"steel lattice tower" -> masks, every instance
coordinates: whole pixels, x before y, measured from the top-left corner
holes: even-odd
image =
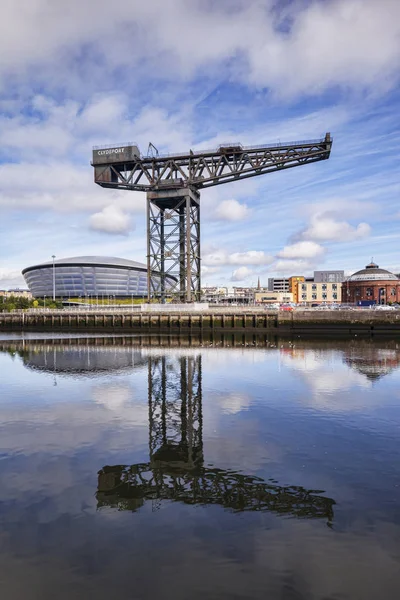
[[[200,195],[195,189],[187,188],[177,191],[167,191],[162,194],[155,192],[147,192],[147,217],[148,231],[147,235],[148,251],[148,275],[149,293],[165,302],[167,292],[166,277],[170,274],[178,283],[172,294],[188,301],[200,299]],[[160,278],[151,277],[152,272],[160,272]]]

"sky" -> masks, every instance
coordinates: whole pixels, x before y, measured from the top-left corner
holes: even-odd
[[[145,155],[150,141],[162,154],[215,147],[230,140],[253,145],[320,138],[328,131],[333,137],[331,159],[202,191],[202,284],[224,286],[266,284],[269,276],[311,275],[314,269],[344,269],[348,274],[364,267],[372,258],[382,267],[400,273],[400,76],[400,2],[396,0],[156,0],[119,0],[117,7],[107,1],[4,0],[0,25],[0,289],[25,286],[21,273],[24,267],[58,258],[100,254],[146,262],[145,193],[109,190],[95,186],[90,162],[93,145],[136,142]]]

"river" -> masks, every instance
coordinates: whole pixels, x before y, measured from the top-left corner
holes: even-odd
[[[336,340],[242,336],[222,336],[211,339],[71,336],[0,334],[0,577],[2,597],[8,600],[58,600],[128,598],[189,600],[193,599],[372,600],[398,597],[400,582],[400,339],[340,338]]]

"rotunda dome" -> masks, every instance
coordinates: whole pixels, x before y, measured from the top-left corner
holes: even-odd
[[[348,278],[348,282],[367,281],[400,281],[398,277],[394,274],[384,269],[379,268],[378,264],[371,262],[363,269],[356,272]]]

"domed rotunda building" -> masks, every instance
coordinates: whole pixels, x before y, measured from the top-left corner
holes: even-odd
[[[342,303],[353,303],[357,304],[361,302],[370,301],[379,304],[391,304],[396,302],[400,302],[400,278],[387,270],[380,268],[376,263],[372,262],[363,269],[354,273],[343,282],[342,289]]]

